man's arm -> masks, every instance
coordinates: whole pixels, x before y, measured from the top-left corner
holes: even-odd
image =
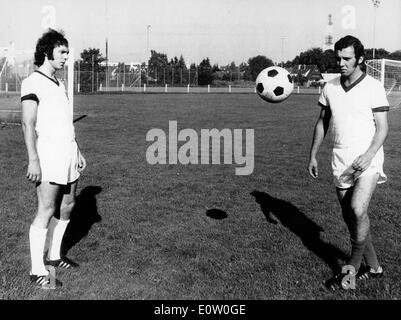
[[[314,178],[318,178],[318,164],[316,158],[319,148],[325,137],[327,133],[329,127],[331,116],[331,112],[329,107],[322,107],[320,114],[315,126],[313,136],[312,145],[311,145],[308,169],[309,174]]]
[[[374,117],[376,125],[376,132],[368,149],[365,153],[357,157],[354,161],[352,165],[355,170],[361,171],[365,171],[370,165],[377,152],[384,143],[387,137],[388,133],[388,119],[387,112],[374,112]]]
[[[26,176],[28,180],[35,183],[41,181],[41,171],[39,161],[39,159],[36,148],[36,143],[37,137],[35,129],[37,114],[38,103],[33,100],[23,100],[22,103],[22,129],[24,134],[24,138],[27,150],[29,163],[27,172]]]
[[[81,172],[86,168],[87,164],[85,157],[81,153],[79,145],[76,139],[75,140],[77,144],[78,150],[78,171]]]

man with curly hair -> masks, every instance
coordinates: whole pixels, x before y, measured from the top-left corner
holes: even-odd
[[[31,263],[30,279],[32,283],[44,289],[55,288],[51,284],[49,272],[45,265],[63,268],[72,268],[78,265],[60,254],[61,242],[69,221],[70,215],[74,207],[78,178],[86,166],[86,161],[79,150],[75,137],[75,132],[73,122],[73,111],[63,83],[56,78],[55,74],[57,70],[63,69],[69,55],[68,42],[63,33],[50,29],[37,41],[35,56],[35,65],[39,67],[27,78],[22,82],[21,91],[22,113],[22,126],[29,162],[26,176],[29,181],[35,184],[38,203],[37,213],[30,227],[29,236]],[[56,285],[61,286],[61,282],[56,279]]]

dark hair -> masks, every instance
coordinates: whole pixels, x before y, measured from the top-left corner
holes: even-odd
[[[352,46],[354,49],[356,60],[358,61],[360,57],[364,57],[365,56],[365,52],[364,47],[360,40],[350,35],[347,35],[336,42],[334,46],[334,51],[336,52],[349,47]]]
[[[68,47],[68,41],[65,37],[63,31],[58,31],[49,28],[42,36],[42,37],[38,39],[34,56],[34,64],[39,67],[43,64],[46,56],[50,59],[53,59],[53,52],[54,48],[63,45]]]

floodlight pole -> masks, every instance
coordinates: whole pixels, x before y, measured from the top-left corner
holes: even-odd
[[[373,33],[373,59],[375,59],[375,37],[376,21],[376,9],[379,8],[380,2],[380,0],[372,0],[372,2],[374,6],[374,16]]]
[[[149,52],[149,30],[151,26],[152,25],[147,25],[147,54],[148,58],[150,57]]]
[[[106,27],[106,37],[105,42],[106,60],[105,58],[106,66],[106,91],[109,85],[108,62],[109,62],[108,59],[108,2],[109,1],[105,0],[105,9]]]
[[[280,38],[282,43],[281,50],[281,58],[282,62],[281,65],[283,68],[284,60],[284,42],[286,38],[287,37],[283,36]]]
[[[94,92],[94,56],[93,53],[91,58],[92,66],[92,72],[91,79],[92,77],[91,81],[92,79],[91,83],[92,82],[91,92]]]
[[[148,77],[149,61],[150,57],[149,50],[149,30],[151,26],[152,25],[147,25],[147,61],[146,66],[147,64],[146,73],[146,79],[148,85]]]

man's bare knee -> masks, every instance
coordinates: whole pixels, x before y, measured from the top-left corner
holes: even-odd
[[[38,204],[38,210],[41,212],[51,214],[49,215],[54,214],[57,209],[57,205],[55,201],[49,200],[40,200]]]
[[[62,202],[60,210],[64,213],[71,213],[73,210],[75,206],[75,200],[71,199],[73,200],[64,201]]]

